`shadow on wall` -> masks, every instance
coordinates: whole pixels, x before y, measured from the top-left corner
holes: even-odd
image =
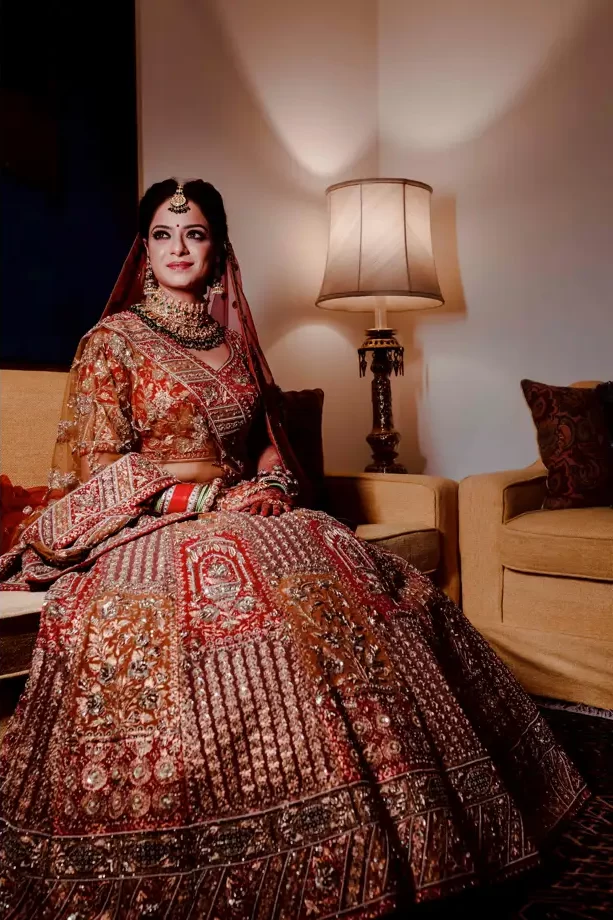
[[[567,0],[541,5],[519,0],[513,6],[488,0],[466,0],[461,9],[448,0],[433,0],[427,5],[382,0],[380,22],[380,171],[423,178],[434,186],[433,211],[434,251],[446,307],[410,318],[415,343],[424,356],[419,395],[409,372],[395,401],[397,427],[428,457],[427,471],[460,478],[470,473],[525,465],[534,459],[534,436],[518,383],[523,375],[562,384],[573,379],[603,377],[610,373],[611,314],[610,257],[613,246],[613,4],[607,0]],[[403,317],[398,324],[406,345],[406,321]]]
[[[364,321],[334,320],[314,307],[324,268],[327,238],[326,186],[334,181],[376,172],[376,16],[367,0],[282,5],[270,0],[256,4],[238,0],[233,3],[149,0],[139,5],[141,96],[141,172],[144,187],[169,175],[201,176],[215,183],[224,195],[233,239],[262,343],[280,385],[285,388],[322,387],[326,394],[325,417],[326,456],[330,468],[361,469],[369,455],[356,430],[369,428],[369,399],[358,386],[355,350],[360,343]],[[350,37],[331,59],[326,44],[343,35]],[[306,324],[312,329],[302,342],[299,332]]]
[[[421,331],[425,324],[434,325],[460,324],[465,322],[467,310],[460,269],[456,224],[456,201],[453,195],[437,195],[435,188],[432,200],[432,233],[437,273],[445,301],[443,306],[430,310],[395,315],[395,321],[399,328],[399,338],[405,349],[404,357],[405,369],[404,377],[393,383],[394,395],[394,412],[396,427],[401,432],[400,458],[412,473],[424,473],[428,462],[420,444],[419,418],[420,408],[427,397],[429,384],[428,369],[421,341]]]

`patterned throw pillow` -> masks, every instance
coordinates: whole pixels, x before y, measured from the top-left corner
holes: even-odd
[[[555,387],[529,380],[522,380],[521,385],[535,423],[541,459],[547,468],[547,494],[542,507],[553,510],[557,509],[611,505],[613,501],[613,451],[610,444],[602,401],[594,388]]]

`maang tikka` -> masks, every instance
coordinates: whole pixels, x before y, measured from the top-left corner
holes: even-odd
[[[172,213],[179,214],[183,214],[190,210],[188,202],[184,192],[182,184],[178,184],[177,188],[170,200],[169,205],[169,209]]]

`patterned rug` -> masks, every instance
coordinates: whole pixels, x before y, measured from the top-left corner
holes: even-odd
[[[594,796],[584,809],[563,830],[545,857],[542,869],[521,879],[496,888],[451,899],[441,904],[423,907],[408,913],[429,920],[448,920],[467,917],[471,920],[575,920],[602,920],[613,917],[613,712],[551,701],[537,700],[557,737],[571,755],[592,789]],[[0,695],[0,739],[25,681],[4,681]],[[393,920],[402,920],[409,915],[405,912],[396,916]]]
[[[543,712],[558,738],[569,752],[587,780],[594,796],[587,806],[565,829],[553,850],[548,856],[543,878],[530,890],[513,916],[525,920],[564,920],[573,917],[588,920],[613,916],[613,713],[603,711],[600,716],[562,708],[543,708]]]
[[[562,831],[545,856],[542,869],[523,878],[490,891],[472,893],[414,913],[430,920],[450,920],[457,917],[484,920],[602,920],[613,917],[613,712],[551,701],[537,700],[552,729],[583,773],[594,795],[590,802]]]

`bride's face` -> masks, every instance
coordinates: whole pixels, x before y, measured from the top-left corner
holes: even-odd
[[[169,200],[158,208],[153,217],[149,231],[147,245],[153,271],[160,286],[180,298],[183,293],[202,294],[212,276],[214,265],[214,249],[207,220],[198,206],[193,202],[189,201],[189,210],[183,214],[176,214],[169,210]]]

